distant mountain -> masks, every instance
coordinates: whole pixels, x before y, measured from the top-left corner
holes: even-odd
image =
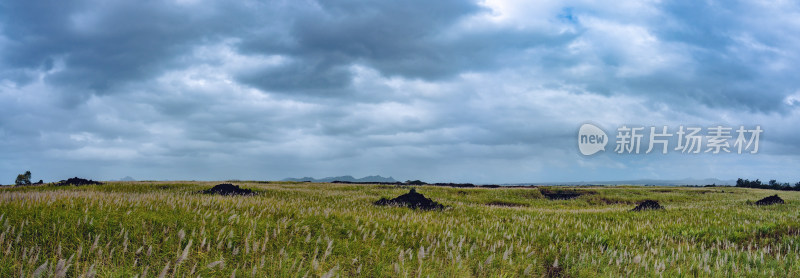
[[[111,180],[114,181],[136,181],[135,179],[129,176],[126,176],[122,178],[117,180]]]
[[[345,176],[329,177],[318,179],[312,177],[294,178],[287,178],[282,181],[295,181],[300,182],[304,181],[315,182],[331,182],[335,181],[354,182],[388,182],[386,183],[399,182],[391,177],[383,177],[379,175],[372,176],[368,176],[361,178],[355,178],[349,175]]]
[[[709,185],[713,184],[720,185],[735,185],[735,180],[722,180],[714,178],[698,179],[686,178],[688,179],[670,180],[648,179],[627,180],[611,181],[590,181],[568,182],[554,182],[532,183],[530,184],[553,185],[645,185],[668,186],[695,185]]]

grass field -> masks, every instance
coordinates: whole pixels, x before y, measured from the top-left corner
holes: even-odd
[[[37,186],[0,188],[0,277],[64,276],[131,277],[353,277],[481,277],[554,276],[587,277],[800,276],[800,193],[741,188],[633,187],[585,187],[573,188],[586,194],[572,200],[547,200],[537,188],[460,188],[417,186],[417,191],[449,207],[442,211],[419,211],[401,207],[381,207],[371,204],[382,197],[395,197],[408,191],[408,187],[377,185],[240,182],[234,183],[259,192],[256,196],[213,196],[196,193],[217,183],[206,182],[113,182],[102,185],[74,187]],[[630,212],[637,202],[647,199],[657,200],[667,209],[659,211]],[[787,202],[783,205],[757,206],[745,204],[776,193]]]

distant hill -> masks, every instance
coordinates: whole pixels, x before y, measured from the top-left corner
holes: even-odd
[[[355,178],[349,175],[345,176],[329,177],[318,179],[312,177],[294,178],[287,178],[282,181],[295,181],[300,182],[304,181],[315,182],[331,182],[335,181],[354,182],[384,182],[388,183],[399,182],[391,177],[383,177],[379,175],[372,176],[368,176],[361,178]]]
[[[735,185],[735,180],[722,180],[714,178],[696,179],[686,178],[688,179],[669,180],[647,179],[629,180],[607,181],[590,181],[568,182],[551,182],[533,183],[531,184],[554,185],[644,185],[667,186],[698,185],[709,185],[713,184],[720,185]],[[509,186],[513,184],[505,184]]]
[[[126,176],[122,178],[117,180],[111,180],[114,181],[136,181],[135,179],[129,176]]]

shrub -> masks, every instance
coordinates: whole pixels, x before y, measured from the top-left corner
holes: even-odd
[[[18,175],[15,181],[15,185],[17,186],[26,185],[30,185],[31,183],[30,178],[31,180],[31,172],[29,171],[27,171],[23,174]]]

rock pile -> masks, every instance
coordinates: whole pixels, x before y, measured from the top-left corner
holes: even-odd
[[[664,209],[657,201],[651,200],[645,200],[638,205],[634,208],[633,207],[632,211],[655,210],[659,210]]]
[[[593,194],[596,192],[584,190],[560,189],[544,188],[540,188],[539,190],[541,194],[550,200],[567,200],[576,198],[582,195],[589,194]]]
[[[407,207],[409,208],[426,210],[443,209],[444,206],[428,198],[421,194],[416,192],[416,191],[413,187],[409,193],[404,194],[397,197],[393,199],[382,198],[374,203],[375,205],[384,206],[390,205]]]
[[[782,199],[776,194],[776,195],[766,197],[760,200],[755,202],[755,205],[767,205],[780,204],[784,204],[784,200]]]
[[[210,189],[202,191],[202,193],[207,194],[226,195],[224,196],[233,195],[252,195],[254,194],[253,190],[241,188],[237,185],[227,184],[219,184]]]

